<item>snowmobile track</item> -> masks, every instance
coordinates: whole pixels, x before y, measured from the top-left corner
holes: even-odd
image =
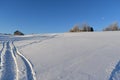
[[[1,55],[1,71],[2,73],[0,77],[0,80],[18,80],[18,72],[16,59],[14,55],[13,54],[12,48],[11,47],[10,42],[5,42],[4,44],[3,42],[3,46],[5,43],[5,47],[4,45],[3,48]]]
[[[0,52],[0,57],[1,55],[0,62],[1,60],[0,67],[0,75],[1,73],[0,77],[0,80],[36,80],[35,73],[33,69],[33,67],[29,60],[20,53],[17,49],[13,43],[13,41],[7,41],[2,43],[3,45],[3,47]],[[25,79],[20,78],[21,76],[19,74],[20,70],[21,71],[18,66],[19,66],[18,63],[18,59],[17,61],[18,57],[17,59],[18,56],[21,60],[23,64],[22,63],[22,67],[24,67],[26,72],[25,78],[26,77]]]
[[[33,67],[29,60],[18,51],[13,42],[12,43],[12,44],[14,48],[13,49],[17,56],[18,55],[20,57],[26,67],[26,72],[27,80],[36,80],[35,73],[33,69]]]

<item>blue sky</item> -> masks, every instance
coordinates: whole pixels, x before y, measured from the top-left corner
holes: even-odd
[[[34,33],[47,33],[66,32],[70,29],[76,24],[88,23],[91,26],[97,31],[99,31],[103,29],[103,28],[116,21],[119,23],[120,21],[120,0],[0,0],[0,33],[12,33],[16,30],[19,30],[27,34]]]

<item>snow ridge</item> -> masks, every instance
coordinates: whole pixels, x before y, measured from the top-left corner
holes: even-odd
[[[116,66],[114,70],[112,72],[110,76],[109,80],[120,80],[120,61],[119,61]]]

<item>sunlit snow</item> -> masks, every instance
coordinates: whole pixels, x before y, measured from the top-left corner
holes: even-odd
[[[0,35],[0,56],[1,54],[0,61],[0,80],[120,80],[120,32],[83,32],[79,33],[71,33],[41,34],[20,36],[4,35]]]

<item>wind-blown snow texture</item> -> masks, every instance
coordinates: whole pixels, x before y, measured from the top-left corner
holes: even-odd
[[[1,61],[0,68],[0,80],[120,80],[120,32],[88,32],[84,33],[71,33],[51,34],[43,34],[39,35],[39,34],[35,35],[17,36],[10,36],[0,35],[0,63]]]

